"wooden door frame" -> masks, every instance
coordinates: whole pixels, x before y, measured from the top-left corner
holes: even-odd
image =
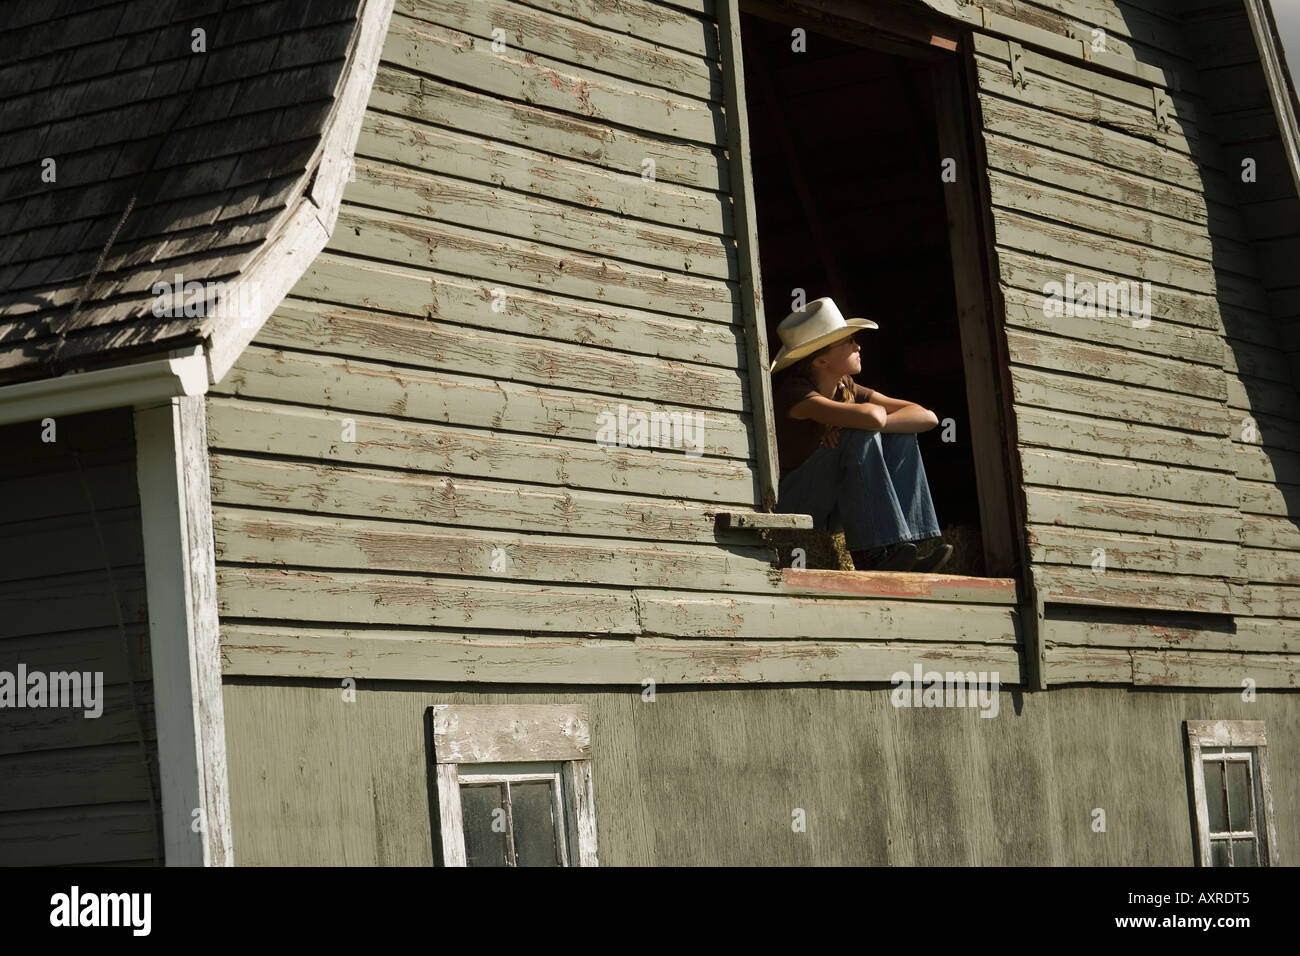
[[[969,27],[948,22],[918,5],[909,9],[886,3],[866,4],[840,0],[794,0],[777,4],[769,0],[720,0],[719,23],[725,60],[735,56],[734,76],[743,84],[739,55],[739,11],[791,26],[801,26],[892,55],[926,60],[933,76],[940,152],[957,160],[958,181],[945,189],[950,249],[967,395],[971,446],[986,453],[974,455],[986,575],[996,577],[1022,576],[1022,583],[1029,588],[1027,544],[1016,528],[1024,528],[1024,503],[1010,479],[1020,474],[1014,427],[1007,348],[996,281],[988,191],[982,153],[977,147],[973,131],[979,128],[977,106],[968,76],[972,47]],[[736,231],[754,265],[753,277],[757,281],[757,236],[750,210],[745,210],[746,229]],[[747,127],[744,144],[744,204],[753,202]],[[765,351],[767,336],[760,295],[756,314],[746,324],[757,323]]]

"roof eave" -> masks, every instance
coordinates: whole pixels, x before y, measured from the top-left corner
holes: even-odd
[[[220,323],[211,328],[208,351],[209,381],[213,384],[221,381],[327,242],[336,223],[353,156],[393,10],[395,0],[365,0],[334,109],[330,113],[317,157],[307,172],[308,188],[301,192],[273,235],[238,277],[257,291],[258,312],[239,321]]]
[[[15,423],[126,406],[138,406],[165,401],[178,396],[204,394],[208,388],[208,364],[202,347],[174,351],[165,357],[92,371],[71,373],[54,378],[34,380],[0,388],[0,426]]]

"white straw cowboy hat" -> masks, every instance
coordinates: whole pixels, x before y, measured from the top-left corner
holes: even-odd
[[[859,328],[878,329],[877,323],[868,319],[856,318],[845,320],[831,298],[823,297],[808,303],[803,310],[793,312],[780,322],[777,331],[783,344],[772,363],[771,372],[775,374],[800,359],[826,346],[850,336]]]

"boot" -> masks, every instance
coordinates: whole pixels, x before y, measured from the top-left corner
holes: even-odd
[[[952,555],[954,550],[952,545],[941,541],[931,552],[916,561],[912,569],[915,572],[924,572],[933,573],[938,571],[947,564]]]
[[[911,542],[902,542],[891,546],[862,550],[852,551],[851,555],[856,570],[865,571],[891,571],[904,572],[910,570],[915,562],[917,549]]]

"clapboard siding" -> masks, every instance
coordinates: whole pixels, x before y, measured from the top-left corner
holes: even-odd
[[[582,23],[581,19],[561,18],[552,13],[505,0],[401,0],[395,7],[400,14],[434,24],[450,24],[490,45],[497,30],[503,31],[500,43],[614,77],[641,81],[668,91],[717,102],[722,100],[722,75],[717,59],[704,55],[689,56],[677,50],[666,50],[637,36]],[[705,35],[697,20],[697,35]]]
[[[501,235],[547,243],[569,250],[703,278],[732,279],[736,273],[735,257],[725,237],[638,222],[610,212],[592,212],[580,206],[541,199],[534,194],[445,177],[428,170],[415,172],[365,159],[356,164],[356,185],[349,189],[348,202],[437,222],[466,226]]]
[[[412,527],[371,520],[325,518],[308,515],[271,514],[222,506],[214,514],[217,559],[223,562],[308,568],[387,571],[531,581],[584,582],[598,580],[605,584],[665,588],[702,586],[744,592],[770,592],[774,572],[764,549],[733,549],[720,563],[716,545],[632,543],[616,540],[458,528]],[[499,558],[500,570],[492,569]]]
[[[287,401],[305,405],[400,416],[414,420],[443,422],[595,441],[598,433],[597,415],[608,409],[608,401],[592,394],[447,373],[424,374],[384,364],[254,347],[223,384],[223,389],[248,398]],[[753,443],[746,415],[709,410],[702,413],[701,453],[707,455],[746,460]],[[658,408],[674,416],[692,416],[697,410],[686,406],[667,406],[659,403]]]
[[[714,517],[721,506],[664,498],[651,498],[491,480],[457,478],[406,471],[275,458],[257,458],[214,451],[210,458],[215,502],[308,514],[385,518],[404,523],[515,530],[522,528],[521,516],[527,516],[526,527],[537,532],[633,539],[638,542],[668,541],[711,542],[720,538],[714,530]]]
[[[492,292],[468,279],[437,272],[416,271],[386,263],[356,260],[325,251],[314,261],[295,288],[295,303],[333,304],[419,317],[436,315],[455,324],[558,341],[741,370],[746,368],[742,330],[735,324],[721,325],[687,316],[677,316],[548,295],[507,283],[496,283],[502,294],[500,311],[491,310]],[[266,329],[269,336],[280,324],[278,312]]]
[[[1189,47],[1204,66],[1205,124],[1219,141],[1240,216],[1240,229],[1249,242],[1258,278],[1248,324],[1235,314],[1225,314],[1229,387],[1227,403],[1233,418],[1234,465],[1242,488],[1242,551],[1251,612],[1275,625],[1295,628],[1294,616],[1300,609],[1296,588],[1300,581],[1300,447],[1299,342],[1289,337],[1286,322],[1294,315],[1300,283],[1295,267],[1300,236],[1300,203],[1281,145],[1252,30],[1240,4],[1190,3],[1185,15],[1185,33]],[[1240,171],[1245,157],[1257,162],[1257,182],[1243,182]]]
[[[708,190],[729,190],[727,163],[719,161],[717,150],[705,145],[658,138],[651,134],[609,125],[595,118],[548,109],[523,100],[509,100],[442,81],[438,75],[418,74],[387,63],[380,63],[368,109],[373,112],[389,113],[501,142],[512,143],[555,156],[587,162],[617,172],[641,175],[644,159],[654,160],[656,181],[676,183]]]
[[[1105,0],[991,0],[988,9],[1059,35],[1088,40],[1096,27],[1106,30],[1106,49],[1178,73],[1180,87],[1169,91],[1169,127],[1155,128],[1152,89],[1023,44],[1024,85],[1012,84],[1007,40],[975,34],[975,68],[1021,456],[1035,581],[1053,598],[1083,604],[1156,607],[1240,616],[1244,650],[1264,650],[1274,634],[1286,634],[1296,608],[1300,467],[1296,368],[1282,329],[1296,310],[1297,205],[1244,8],[1238,3],[1169,4],[1162,0],[1122,3]],[[1151,324],[1135,328],[1126,317],[1045,316],[1044,287],[1069,272],[1079,281],[1151,280]],[[1135,660],[1065,657],[1051,649],[1059,643],[1115,644],[1131,625],[1089,625],[1083,617],[1069,627],[1047,622],[1048,670],[1062,680],[1142,678]],[[1244,155],[1259,162],[1261,183],[1239,182]],[[1282,661],[1274,687],[1294,684],[1294,660]],[[1196,668],[1190,664],[1167,673],[1191,680]],[[1206,658],[1204,671],[1229,665]]]
[[[1188,610],[1221,616],[1249,610],[1230,582],[1247,580],[1250,562],[1241,547],[1240,457],[1234,453],[1220,298],[1223,284],[1233,286],[1232,299],[1249,307],[1258,272],[1251,250],[1235,236],[1211,234],[1217,205],[1231,206],[1231,192],[1213,135],[1198,125],[1205,105],[1179,93],[1171,96],[1169,128],[1157,128],[1151,87],[1103,75],[1026,45],[1022,61],[1026,84],[1012,84],[1007,41],[975,34],[974,66],[985,138],[992,225],[1008,325],[1006,336],[1027,507],[1027,537],[1035,582],[1049,602]],[[1115,42],[1136,32],[1154,38],[1152,16],[1104,2],[1083,4],[1016,4],[1009,17],[1086,39],[1094,26],[1107,30],[1107,50],[1184,72],[1176,41],[1155,57],[1150,47]],[[1072,272],[1075,282],[1149,281],[1151,320],[1144,324],[1125,315],[1059,316],[1044,313],[1046,283],[1064,283]],[[1048,653],[1048,669],[1060,680],[1079,679],[1066,660]],[[1058,636],[1050,620],[1044,637],[1050,649]],[[1090,640],[1102,645],[1113,638],[1100,628]]]
[[[7,865],[94,864],[160,859],[162,849],[157,817],[157,759],[138,492],[136,488],[133,427],[130,409],[56,418],[53,442],[42,442],[43,425],[39,420],[0,428],[0,670],[14,675],[22,664],[28,672],[89,674],[102,676],[101,716],[89,719],[81,708],[0,709],[0,863]]]
[[[1178,73],[1179,79],[1190,85],[1197,81],[1196,64],[1191,60],[1180,42],[1174,11],[1164,10],[1156,14],[1139,4],[1113,0],[989,0],[981,4],[992,11],[1022,23],[1040,28],[1057,35],[1092,42],[1094,28],[1106,30],[1105,51]]]
[[[496,187],[509,183],[511,188],[529,196],[546,198],[618,214],[621,223],[641,220],[706,232],[702,239],[732,235],[733,225],[722,193],[642,178],[641,170],[613,170],[588,162],[568,161],[533,150],[469,136],[413,119],[368,112],[365,118],[356,154],[366,160],[386,161],[426,172],[443,174]]]
[[[389,364],[431,370],[440,369],[491,377],[507,377],[537,385],[567,385],[571,388],[608,396],[649,399],[671,396],[684,405],[738,412],[747,410],[748,401],[738,369],[712,368],[691,363],[673,363],[612,351],[604,351],[582,343],[541,340],[487,329],[479,330],[385,315],[368,310],[329,308],[310,302],[288,301],[275,313],[258,342],[343,357],[369,356]],[[461,311],[449,302],[444,312],[454,318],[477,316],[480,323],[488,321],[481,313],[491,313],[491,304],[481,300]]]
[[[219,591],[228,674],[392,677],[409,665],[427,673],[521,681],[530,647],[559,680],[691,654],[689,681],[717,680],[718,640],[767,641],[770,650],[729,674],[800,674],[815,681],[873,674],[889,660],[869,642],[989,651],[1024,639],[1014,595],[983,605],[961,586],[909,601],[788,582],[753,538],[713,530],[717,512],[754,507],[756,459],[722,97],[722,71],[713,4],[603,3],[592,0],[398,0],[358,143],[355,167],[331,241],[208,401]],[[1288,684],[1284,621],[1300,601],[1283,488],[1300,488],[1300,455],[1291,453],[1294,383],[1274,348],[1273,292],[1300,307],[1269,275],[1291,253],[1291,234],[1279,217],[1244,209],[1235,180],[1239,158],[1216,131],[1221,112],[1203,87],[1243,82],[1236,68],[1208,78],[1182,38],[1178,11],[1100,0],[998,1],[989,8],[1058,34],[1107,29],[1107,50],[1180,74],[1165,129],[1157,128],[1151,86],[1024,44],[1025,87],[1011,83],[1007,39],[975,34],[973,65],[1024,497],[1027,557],[1050,606],[1095,614],[1068,620],[1060,646],[1098,646],[1098,655],[1049,653],[1058,680],[1148,678],[1121,647],[1144,628],[1105,616],[1159,611],[1205,622],[1190,648],[1280,655],[1272,681]],[[701,414],[705,427],[701,457],[670,449],[600,447],[595,440],[599,412],[629,409]],[[1151,319],[1045,315],[1042,288],[1073,273],[1077,282],[1148,281]],[[793,638],[868,643],[816,674],[776,645]],[[1260,615],[1236,643],[1217,637],[1235,616]],[[946,602],[965,603],[957,630],[933,627]],[[1267,430],[1260,444],[1242,442],[1246,414]],[[1217,663],[1175,671],[1208,680]],[[1043,624],[1048,649],[1057,647],[1052,613]]]
[[[720,104],[635,80],[616,77],[511,46],[503,53],[492,53],[490,41],[479,40],[464,30],[394,14],[385,45],[384,59],[397,65],[499,96],[535,103],[543,107],[589,116],[611,124],[634,127],[649,133],[710,145],[723,141],[725,131]],[[478,61],[491,56],[490,68]]]
[[[331,241],[207,401],[220,603],[228,673],[348,671],[369,654],[392,665],[403,640],[428,667],[450,666],[439,654],[463,640],[519,640],[563,666],[557,680],[589,674],[585,647],[617,649],[634,637],[679,642],[690,680],[711,680],[726,653],[704,641],[761,639],[773,645],[744,672],[839,680],[875,673],[913,644],[952,654],[962,642],[1001,647],[999,661],[1012,674],[1019,625],[1012,582],[989,594],[946,578],[903,599],[845,592],[834,581],[788,586],[757,537],[714,529],[718,511],[751,509],[757,499],[754,435],[721,91],[722,68],[712,5],[632,3],[615,9],[589,0],[469,4],[452,0],[400,0],[358,142],[355,167]],[[702,456],[674,448],[601,447],[597,415],[627,409],[701,416]],[[789,654],[772,643],[821,633],[838,641],[897,641],[899,651],[863,647],[812,669],[822,651]],[[939,607],[974,603],[957,630],[932,625]],[[287,630],[294,638],[275,651],[267,635]],[[491,51],[492,29],[505,29],[505,51]],[[590,657],[624,667],[639,657]]]
[[[717,509],[753,507],[754,454],[721,114],[721,71],[712,17],[648,3],[677,43],[670,49],[619,29],[619,14],[591,3],[532,4],[405,0],[397,6],[358,146],[356,166],[332,241],[208,401],[222,619],[303,620],[429,628],[592,634],[640,632],[634,586],[768,593],[776,587],[768,553],[752,538],[721,538],[712,528]],[[703,451],[600,447],[597,416],[620,406],[701,417]],[[491,30],[504,28],[507,50],[493,53]],[[356,427],[356,444],[341,441],[345,417]]]

